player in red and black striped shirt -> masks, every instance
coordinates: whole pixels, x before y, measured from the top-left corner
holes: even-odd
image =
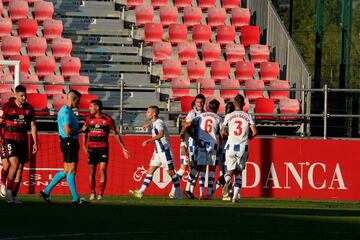
[[[21,181],[23,167],[29,160],[28,137],[27,131],[30,129],[33,140],[32,152],[34,155],[37,151],[37,133],[35,121],[35,112],[33,106],[26,102],[27,95],[25,86],[19,85],[15,88],[15,94],[16,98],[15,101],[10,101],[4,105],[0,113],[0,123],[5,123],[5,129],[3,138],[3,146],[10,165],[7,178],[7,182],[6,201],[13,203],[20,203],[16,198],[17,193],[19,189]]]
[[[119,134],[116,129],[114,121],[110,116],[106,114],[101,112],[102,108],[102,102],[99,100],[92,100],[89,107],[90,112],[91,116],[87,118],[82,130],[86,133],[83,139],[83,148],[85,152],[88,156],[88,163],[90,167],[89,181],[91,190],[91,194],[89,200],[95,200],[95,177],[97,164],[100,164],[100,189],[97,200],[101,200],[103,198],[103,194],[105,189],[106,181],[106,173],[109,155],[109,149],[108,138],[111,130],[113,132],[117,141],[121,147],[123,151],[125,158],[129,158],[129,154]]]

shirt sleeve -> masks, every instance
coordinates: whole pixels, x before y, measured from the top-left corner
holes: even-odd
[[[190,111],[187,115],[185,119],[186,122],[190,122],[193,121],[194,117],[193,111]]]
[[[69,125],[70,127],[70,115],[69,110],[65,109],[67,110],[64,110],[62,113],[62,117],[61,115],[63,126],[65,125]]]
[[[113,132],[114,131],[116,130],[116,126],[114,121],[111,117],[110,119],[110,128]]]
[[[155,123],[153,127],[155,127],[153,128],[159,131],[161,130],[162,132],[164,129],[164,123],[159,121]]]
[[[220,125],[224,126],[228,126],[228,115],[226,115],[222,121],[222,124]]]
[[[32,107],[31,106],[30,115],[29,113],[29,118],[30,122],[35,122],[36,121],[36,117],[34,108]]]
[[[255,122],[252,116],[250,114],[249,116],[249,122],[250,126],[254,126],[255,124]]]
[[[4,105],[2,109],[0,111],[0,119],[6,120],[4,119],[6,119],[7,105]]]

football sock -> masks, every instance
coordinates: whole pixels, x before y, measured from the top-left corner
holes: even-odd
[[[95,182],[94,180],[91,184],[90,182],[90,188],[91,194],[95,194],[95,189],[96,187]]]
[[[225,180],[224,175],[221,175],[218,179],[216,183],[215,190],[216,192],[217,189],[225,184]]]
[[[13,179],[7,178],[7,190],[12,190],[14,181]]]
[[[50,183],[45,189],[43,192],[44,192],[44,193],[49,195],[51,191],[60,181],[66,177],[66,175],[63,171],[59,171],[54,177]]]
[[[215,176],[215,172],[214,171],[210,171],[209,173],[208,182],[208,196],[212,196],[213,190],[213,185]]]
[[[200,196],[204,196],[204,191],[205,177],[206,173],[203,171],[201,171],[200,174],[199,186],[200,188]]]
[[[140,189],[140,192],[143,193],[144,193],[146,189],[151,182],[153,177],[153,175],[147,174]]]
[[[106,181],[100,181],[99,187],[100,189],[99,194],[102,195],[103,195],[106,185]]]
[[[180,186],[179,177],[176,173],[173,177],[172,175],[172,179],[173,185],[178,193],[180,189]]]
[[[77,192],[75,182],[75,174],[73,173],[68,173],[67,175],[66,173],[67,182],[71,192],[73,199],[73,201],[77,201],[81,198],[80,197]]]
[[[231,176],[232,178],[231,174],[225,174],[224,176],[225,182],[227,182],[231,181]]]
[[[190,186],[191,186],[194,179],[196,178],[197,172],[195,169],[192,169],[189,174],[187,184],[186,183],[185,191],[190,191]]]
[[[15,182],[13,183],[12,194],[15,198],[16,197],[20,186],[20,182]]]
[[[6,185],[6,182],[8,171],[5,171],[3,168],[1,171],[1,183],[2,185]]]
[[[235,178],[234,190],[233,195],[233,199],[237,199],[239,192],[241,188],[242,182],[242,176],[240,175],[236,175]]]

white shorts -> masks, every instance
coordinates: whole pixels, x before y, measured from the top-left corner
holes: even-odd
[[[226,170],[230,171],[233,170],[237,170],[241,171],[245,169],[246,163],[248,159],[248,145],[246,144],[240,144],[240,151],[226,150],[225,157],[226,160],[225,161]]]
[[[170,149],[165,149],[165,151],[161,152],[154,152],[152,158],[150,162],[150,166],[157,167],[162,167],[166,170],[173,170],[174,168],[174,164],[173,155]]]
[[[216,166],[217,155],[217,151],[216,150],[212,150],[209,152],[204,148],[198,148],[197,151],[196,157],[197,165],[203,165]]]

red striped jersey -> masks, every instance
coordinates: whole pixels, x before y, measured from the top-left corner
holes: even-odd
[[[87,118],[85,124],[87,128],[88,132],[88,140],[87,144],[89,148],[101,148],[108,147],[108,137],[111,129],[112,131],[116,130],[116,127],[114,121],[109,115],[102,113],[101,115],[97,116],[93,115]]]
[[[14,101],[10,101],[5,104],[0,112],[0,116],[3,120],[5,125],[4,128],[4,139],[14,140],[19,141],[27,140],[27,132],[30,128],[30,123],[35,120],[35,113],[34,109],[32,105],[25,102],[20,108]]]

